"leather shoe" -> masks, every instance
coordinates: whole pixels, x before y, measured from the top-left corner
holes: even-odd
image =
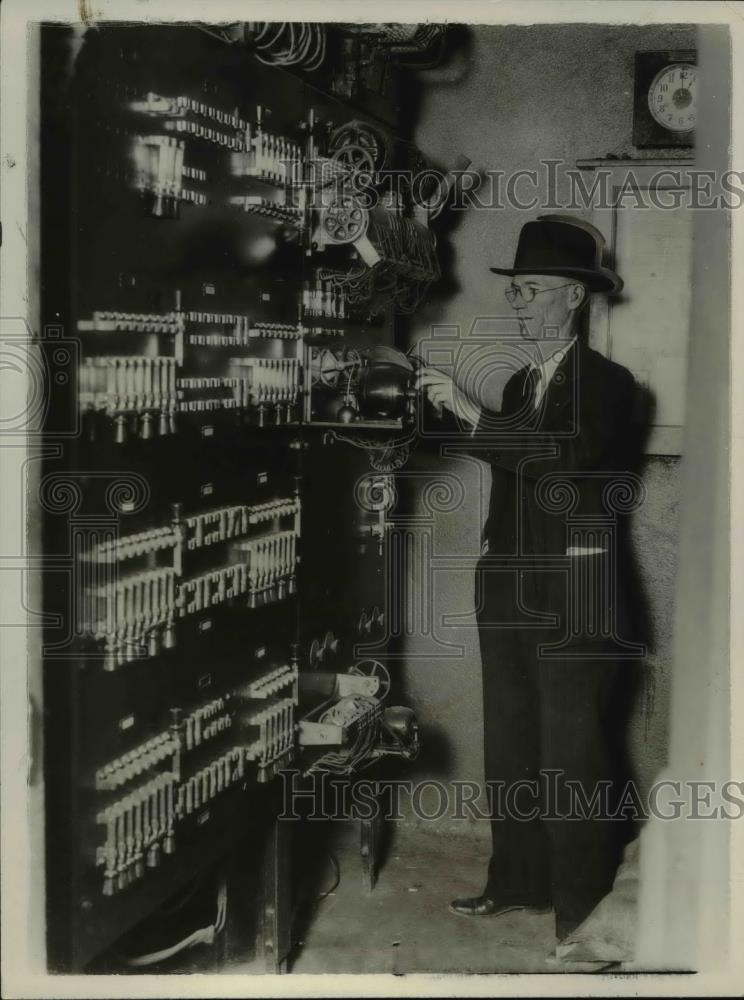
[[[551,912],[552,906],[547,903],[501,903],[485,895],[477,897],[455,899],[450,904],[449,908],[453,913],[470,916],[498,916],[512,911],[523,910],[536,914]]]

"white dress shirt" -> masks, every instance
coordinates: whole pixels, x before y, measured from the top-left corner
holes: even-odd
[[[576,340],[575,335],[565,347],[559,348],[554,352],[544,361],[537,363],[533,360],[530,365],[530,370],[537,370],[539,374],[540,380],[535,395],[535,409],[538,408],[557,369]]]

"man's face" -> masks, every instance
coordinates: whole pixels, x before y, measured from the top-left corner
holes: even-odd
[[[524,339],[547,348],[553,343],[558,344],[572,335],[571,320],[583,297],[581,285],[559,276],[529,275],[518,275],[511,279],[510,301],[520,322],[520,333]]]

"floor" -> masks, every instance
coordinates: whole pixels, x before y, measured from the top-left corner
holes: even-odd
[[[351,823],[335,847],[340,873],[338,888],[317,903],[290,961],[289,973],[472,973],[585,971],[578,967],[558,963],[553,956],[555,947],[554,916],[516,912],[493,918],[470,918],[450,913],[448,903],[454,897],[481,893],[487,857],[487,847],[482,841],[400,828],[371,895],[362,889],[362,872],[356,829]],[[329,861],[326,887],[333,883],[333,870]]]

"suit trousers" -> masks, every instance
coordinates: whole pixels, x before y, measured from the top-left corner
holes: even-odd
[[[617,821],[607,818],[618,791],[609,739],[613,721],[613,695],[623,663],[615,657],[618,643],[595,628],[597,607],[587,629],[582,627],[583,610],[569,607],[570,582],[567,573],[520,568],[496,569],[499,560],[487,555],[478,563],[476,603],[483,674],[485,773],[491,804],[492,852],[485,894],[503,903],[553,904],[559,935],[582,921],[611,887],[620,856],[622,834]],[[590,568],[602,576],[604,555],[582,555],[571,558],[596,560]],[[608,596],[599,595],[611,619],[616,608],[607,606]],[[589,564],[569,563],[583,571]],[[602,815],[592,815],[592,807],[599,809]]]

